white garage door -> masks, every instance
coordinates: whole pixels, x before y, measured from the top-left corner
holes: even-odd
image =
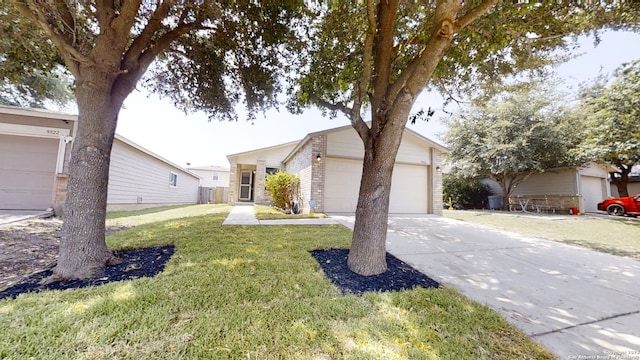
[[[0,209],[42,210],[51,206],[59,140],[53,139],[7,135],[0,135]]]
[[[355,212],[357,202],[362,170],[362,161],[337,159],[327,159],[325,171],[325,212]],[[428,179],[426,166],[415,165],[397,164],[394,170],[390,200],[390,213],[428,213]]]
[[[604,189],[603,184],[603,179],[598,177],[586,176],[581,176],[581,183],[583,200],[584,212],[597,212],[597,204],[606,198],[606,194],[603,193]]]

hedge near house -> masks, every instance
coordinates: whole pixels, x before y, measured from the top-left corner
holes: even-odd
[[[473,209],[486,208],[488,197],[492,193],[489,187],[481,182],[476,178],[469,178],[461,177],[451,174],[446,174],[443,178],[443,190],[444,204],[448,206],[450,198],[453,207],[456,209]]]
[[[298,200],[299,196],[298,196],[300,180],[296,175],[285,172],[278,172],[267,176],[265,182],[266,189],[271,194],[272,202],[274,206],[288,212],[296,213],[298,211],[292,211],[294,207],[297,208],[297,206],[294,206],[294,201]]]

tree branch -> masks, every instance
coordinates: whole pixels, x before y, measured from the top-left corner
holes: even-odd
[[[374,109],[381,115],[385,113],[388,108],[387,90],[390,82],[391,64],[393,56],[395,19],[398,5],[398,0],[389,0],[387,1],[380,1],[378,5],[375,42],[374,49],[374,57],[373,92],[371,102]],[[378,121],[373,121],[372,128],[375,132]],[[379,125],[384,125],[384,122]]]
[[[152,41],[153,37],[162,24],[162,22],[168,14],[176,1],[165,1],[160,4],[154,12],[140,35],[135,39],[126,52],[123,57],[122,66],[125,69],[131,69],[135,67],[142,53],[152,46]],[[156,54],[163,50],[165,50],[162,47]],[[174,31],[180,27],[179,25]],[[164,35],[169,35],[170,33]]]
[[[126,41],[128,38],[131,27],[132,27],[141,5],[142,0],[126,0],[128,1],[123,1],[120,10],[119,15],[113,19],[113,20],[108,26],[115,31],[118,38]],[[168,1],[168,3],[173,3],[172,1]],[[165,1],[161,6],[167,3]]]
[[[78,62],[89,63],[93,61],[83,54],[70,43],[67,38],[58,32],[43,12],[49,8],[42,5],[38,5],[21,1],[13,1],[13,4],[20,13],[44,31],[54,43],[70,71],[78,78],[79,75]]]
[[[108,29],[115,15],[115,5],[114,0],[96,0],[96,10],[95,17],[97,18],[99,27],[102,29]]]
[[[459,19],[455,21],[455,27],[454,32],[458,33],[479,18],[488,12],[494,5],[498,3],[498,0],[483,0],[482,3],[474,8]]]
[[[372,0],[367,0],[367,16],[369,24],[366,34],[365,39],[363,53],[363,72],[358,81],[354,99],[354,103],[353,110],[360,113],[364,97],[367,93],[371,82],[371,78],[373,67],[373,46],[376,29],[375,8]]]

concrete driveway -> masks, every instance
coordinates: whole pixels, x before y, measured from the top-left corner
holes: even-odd
[[[54,214],[50,211],[30,210],[0,210],[0,225],[4,224],[23,220],[31,218],[48,217],[52,216]]]
[[[474,224],[432,215],[407,215],[403,216],[390,216],[387,246],[389,252],[445,285],[456,288],[470,298],[487,305],[502,314],[505,318],[562,359],[613,358],[640,359],[640,262],[633,260],[531,237],[527,237]],[[354,216],[332,215],[333,218],[352,228]]]

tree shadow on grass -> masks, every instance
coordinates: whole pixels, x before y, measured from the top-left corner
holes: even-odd
[[[361,295],[365,292],[382,292],[408,290],[418,287],[431,288],[438,288],[440,284],[392,255],[388,253],[386,258],[388,269],[385,273],[372,276],[363,276],[355,273],[350,270],[347,265],[348,249],[327,249],[325,250],[314,250],[310,252],[319,264],[328,278],[341,290],[343,294],[350,294]]]
[[[120,264],[108,266],[98,277],[78,280],[66,280],[44,284],[39,284],[42,280],[52,275],[51,269],[39,272],[32,275],[23,282],[10,287],[0,292],[0,300],[7,298],[15,298],[19,295],[24,293],[37,292],[45,290],[59,290],[97,286],[112,282],[155,276],[163,270],[166,263],[171,257],[175,250],[174,246],[164,246],[139,249],[114,251],[114,255],[123,261]]]

